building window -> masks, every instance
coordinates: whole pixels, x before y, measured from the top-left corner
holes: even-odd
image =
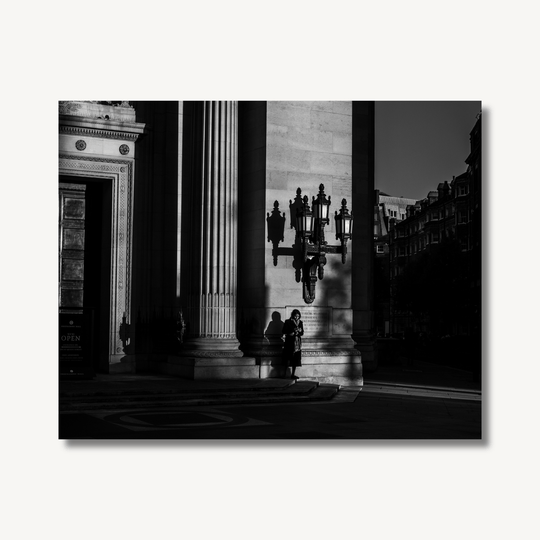
[[[379,245],[376,246],[376,252],[379,253],[384,253],[384,246],[379,244]]]

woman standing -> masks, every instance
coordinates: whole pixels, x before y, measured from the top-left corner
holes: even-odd
[[[286,372],[289,365],[292,369],[291,379],[298,380],[299,377],[295,376],[296,367],[301,366],[301,337],[304,333],[303,324],[301,320],[301,315],[298,309],[294,309],[291,314],[291,317],[285,321],[282,331],[285,337],[285,341],[283,349],[283,358]]]

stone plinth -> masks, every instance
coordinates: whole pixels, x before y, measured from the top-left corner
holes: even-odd
[[[351,349],[326,351],[318,349],[302,349],[302,366],[297,368],[296,375],[303,379],[315,380],[321,382],[348,385],[363,385],[363,375],[362,358],[358,351]],[[286,372],[283,365],[280,352],[275,356],[261,356],[259,360],[261,378],[278,378],[290,376],[290,368]]]
[[[260,371],[253,358],[238,356],[227,356],[223,351],[216,351],[214,356],[170,356],[165,364],[160,364],[160,371],[167,374],[179,376],[191,379],[234,379],[259,378]]]

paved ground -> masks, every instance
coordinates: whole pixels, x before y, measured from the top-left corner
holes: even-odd
[[[271,405],[242,405],[211,407],[110,411],[106,410],[60,414],[60,437],[74,439],[245,439],[318,439],[368,439],[373,440],[396,439],[423,439],[427,440],[448,439],[481,439],[481,406],[479,401],[449,400],[442,398],[399,397],[392,395],[379,395],[360,392],[358,398],[352,403],[289,404]]]
[[[344,387],[331,400],[307,402],[300,395],[289,402],[258,403],[249,399],[230,404],[229,397],[256,393],[292,391],[288,380],[210,381],[189,381],[166,376],[102,375],[91,381],[69,381],[60,383],[61,403],[59,419],[59,436],[63,439],[114,439],[245,440],[355,440],[359,439],[380,440],[396,439],[401,440],[480,440],[482,435],[482,408],[479,384],[474,382],[471,374],[423,363],[381,367],[375,374],[366,374],[364,387]],[[185,393],[202,396],[229,394],[215,405],[205,406],[203,400],[181,403]]]

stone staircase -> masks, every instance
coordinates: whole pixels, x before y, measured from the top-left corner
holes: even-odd
[[[132,388],[128,385],[123,388],[114,387],[89,389],[84,387],[60,391],[59,413],[88,411],[163,408],[251,404],[309,403],[324,402],[341,402],[354,401],[361,387],[351,387],[343,388],[339,385],[322,383],[315,381],[303,380],[294,382],[278,380],[274,383],[270,380],[265,380],[264,384],[242,385],[235,385],[233,381],[228,385],[193,385],[189,387],[172,388],[169,386],[148,388]]]

